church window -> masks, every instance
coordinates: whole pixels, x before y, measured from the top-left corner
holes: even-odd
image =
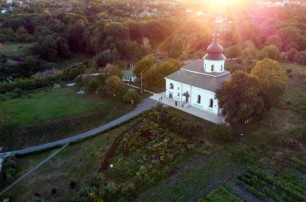
[[[197,98],[197,103],[199,103],[200,105],[201,101],[201,96],[199,94]]]
[[[210,99],[209,107],[212,108],[213,108],[213,99]]]
[[[223,71],[223,65],[221,65],[221,71]]]
[[[180,93],[178,93],[177,95],[179,98],[180,94]]]
[[[170,85],[170,89],[174,89],[174,86],[171,82]]]
[[[211,70],[213,73],[214,69],[214,65],[211,65]]]

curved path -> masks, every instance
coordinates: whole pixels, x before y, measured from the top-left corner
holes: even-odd
[[[128,121],[128,120],[137,116],[143,112],[148,110],[155,106],[158,102],[150,98],[146,98],[132,111],[104,125],[99,127],[80,134],[63,139],[36,146],[26,148],[18,150],[1,153],[0,154],[0,158],[3,158],[17,154],[26,154],[59,146],[60,146],[81,140],[96,135],[124,122]]]

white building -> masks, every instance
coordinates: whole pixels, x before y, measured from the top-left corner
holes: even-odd
[[[222,109],[219,108],[218,101],[215,97],[215,93],[217,89],[221,87],[222,83],[226,80],[230,78],[230,72],[224,70],[224,65],[226,57],[223,54],[223,48],[218,42],[217,35],[215,35],[212,43],[207,49],[207,54],[201,59],[196,60],[186,64],[177,71],[165,77],[166,83],[166,91],[165,93],[168,98],[175,100],[177,105],[184,107],[192,107],[212,113],[218,115],[222,113]]]
[[[122,77],[122,81],[125,82],[135,82],[137,78],[135,74],[132,70],[123,70],[121,71]]]

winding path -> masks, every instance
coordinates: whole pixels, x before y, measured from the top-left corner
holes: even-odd
[[[146,98],[132,111],[104,125],[88,131],[80,134],[63,139],[36,146],[26,148],[18,150],[0,153],[0,158],[3,158],[17,154],[26,154],[34,152],[52,148],[65,145],[74,142],[94,136],[111,128],[127,121],[132,118],[136,117],[137,116],[143,112],[148,110],[155,106],[158,102],[150,98]]]

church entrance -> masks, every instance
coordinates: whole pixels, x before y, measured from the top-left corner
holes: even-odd
[[[189,98],[190,96],[187,90],[183,95],[184,97],[185,95],[185,102],[188,103],[189,102]]]

